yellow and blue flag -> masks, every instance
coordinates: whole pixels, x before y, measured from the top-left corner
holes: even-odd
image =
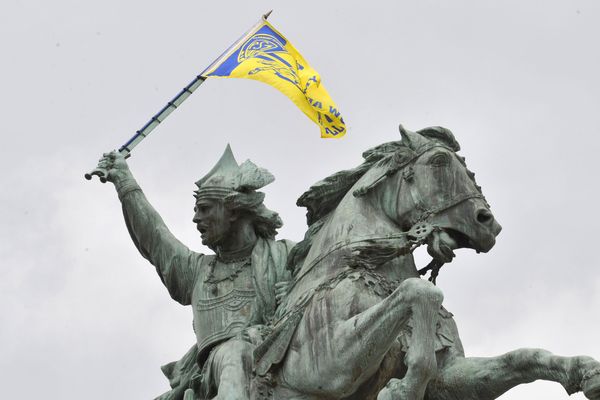
[[[239,40],[235,43],[200,75],[204,77],[222,77],[254,79],[268,84],[276,88],[289,98],[312,120],[320,126],[322,138],[338,138],[344,136],[346,132],[345,123],[336,105],[322,84],[319,74],[307,63],[303,57],[282,34],[277,31],[264,17]]]

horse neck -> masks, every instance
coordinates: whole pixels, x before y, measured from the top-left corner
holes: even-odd
[[[344,267],[343,254],[347,254],[351,248],[349,244],[370,238],[382,237],[399,232],[400,227],[391,219],[389,209],[396,209],[396,201],[393,200],[399,189],[394,186],[384,187],[379,187],[363,196],[355,197],[353,193],[355,189],[363,186],[365,182],[371,182],[382,173],[381,169],[367,172],[348,192],[333,212],[327,217],[322,227],[311,240],[312,244],[300,270],[296,276],[297,280],[282,309],[295,302],[311,289],[335,275],[337,271]],[[379,272],[393,279],[401,280],[418,276],[411,253],[397,259],[389,265],[384,266]],[[394,185],[393,181],[382,185]],[[387,213],[384,207],[388,207]]]
[[[349,190],[336,208],[330,215],[320,230],[312,240],[312,246],[305,260],[305,266],[311,263],[314,259],[335,249],[342,243],[349,243],[370,237],[383,236],[398,232],[399,228],[385,213],[380,190],[376,190],[366,195],[357,197],[353,195],[355,189],[370,181],[382,172],[377,169],[368,172]]]

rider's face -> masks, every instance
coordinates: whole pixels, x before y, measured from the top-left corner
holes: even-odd
[[[207,246],[213,248],[219,245],[225,241],[229,235],[233,219],[233,215],[231,211],[225,207],[222,201],[210,199],[201,199],[196,202],[194,210],[195,212],[193,221],[196,225],[199,232],[201,233],[202,243]]]

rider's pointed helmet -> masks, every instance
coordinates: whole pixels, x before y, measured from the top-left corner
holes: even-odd
[[[218,199],[222,199],[237,192],[242,193],[247,193],[263,187],[274,181],[273,175],[266,170],[257,166],[249,160],[246,161],[240,165],[236,161],[229,144],[228,144],[223,154],[219,160],[209,173],[195,183],[199,189],[194,192],[197,199],[205,198]]]

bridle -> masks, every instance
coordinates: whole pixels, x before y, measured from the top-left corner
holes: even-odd
[[[369,184],[356,189],[352,194],[356,197],[362,197],[369,193],[387,179],[402,171],[402,181],[407,183],[410,194],[419,214],[410,221],[410,230],[388,235],[381,235],[366,237],[353,241],[344,240],[334,244],[327,252],[314,259],[308,267],[303,270],[301,274],[295,277],[292,287],[311,271],[316,266],[331,254],[346,247],[355,246],[361,243],[371,244],[382,241],[403,240],[404,244],[393,253],[389,254],[390,259],[412,252],[417,247],[426,242],[430,235],[435,231],[442,229],[430,222],[433,217],[470,199],[481,199],[488,204],[480,190],[464,193],[442,201],[436,204],[427,205],[414,183],[414,172],[412,166],[416,161],[426,153],[435,148],[444,148],[457,157],[455,151],[445,145],[438,142],[432,142],[422,146],[409,158],[396,163],[393,159],[383,173]],[[418,271],[421,276],[432,270],[429,280],[434,283],[440,269],[444,263],[434,259],[426,266]]]
[[[388,178],[403,170],[402,176],[402,180],[409,185],[409,191],[416,208],[420,211],[417,217],[412,220],[411,226],[421,222],[425,222],[435,215],[454,207],[463,202],[470,199],[477,198],[482,199],[489,208],[489,206],[480,190],[464,193],[436,204],[427,206],[422,195],[418,191],[414,184],[414,172],[412,166],[416,161],[426,153],[435,148],[442,148],[447,150],[458,158],[454,150],[445,145],[438,142],[434,142],[423,145],[419,148],[412,157],[404,161],[388,166],[384,172],[371,183],[356,190],[352,193],[356,197],[361,197],[367,194]],[[459,162],[464,165],[460,157]]]

